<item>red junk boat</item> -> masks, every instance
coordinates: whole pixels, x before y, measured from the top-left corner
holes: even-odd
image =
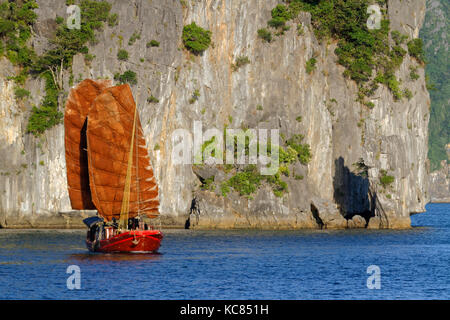
[[[100,227],[89,227],[86,243],[89,250],[93,252],[116,253],[118,252],[123,253],[146,253],[155,252],[159,249],[163,235],[159,230],[141,230],[137,229],[119,232],[111,226],[108,226],[102,229],[101,224]],[[89,226],[89,222],[87,219],[98,218],[96,217],[91,217],[84,220],[85,224]],[[98,237],[99,233],[103,235],[99,239]]]
[[[158,188],[151,164],[137,109],[129,85],[110,86],[110,81],[102,81],[84,80],[70,92],[66,105],[64,120],[65,130],[65,150],[69,196],[73,210],[97,209],[98,216],[86,218],[82,221],[89,227],[86,243],[89,250],[95,252],[127,252],[138,253],[155,252],[159,249],[163,235],[160,231],[144,222],[145,217],[152,219],[159,216]]]

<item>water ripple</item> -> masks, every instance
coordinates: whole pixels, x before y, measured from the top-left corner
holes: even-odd
[[[450,204],[432,204],[427,206],[428,213],[412,216],[414,229],[401,231],[385,230],[344,230],[267,231],[249,230],[227,231],[168,230],[159,254],[91,254],[84,247],[85,230],[0,230],[0,299],[446,299],[450,298]],[[69,276],[66,272],[68,265],[79,265],[81,272],[81,290],[69,290],[65,284]],[[367,289],[367,268],[371,265],[379,265],[381,273],[381,290],[371,290]]]

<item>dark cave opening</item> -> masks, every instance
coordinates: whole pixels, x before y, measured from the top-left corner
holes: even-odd
[[[359,215],[363,217],[368,221],[374,214],[376,195],[370,192],[370,184],[367,173],[368,167],[364,165],[361,158],[360,162],[352,165],[360,169],[360,172],[352,172],[349,167],[345,164],[345,160],[341,157],[335,160],[335,174],[333,178],[334,198],[336,204],[337,204],[342,216],[347,219],[352,219],[355,215]]]

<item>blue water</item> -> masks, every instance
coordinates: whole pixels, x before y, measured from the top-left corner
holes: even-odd
[[[121,255],[89,254],[84,246],[85,231],[21,230],[0,230],[0,299],[450,299],[450,204],[428,204],[426,213],[412,216],[413,229],[404,231],[381,230],[305,231],[218,231],[166,230],[160,255]],[[69,265],[77,265],[80,269],[80,289],[68,290],[66,282],[69,275],[66,271]],[[380,268],[380,289],[367,289],[367,267],[374,264]]]

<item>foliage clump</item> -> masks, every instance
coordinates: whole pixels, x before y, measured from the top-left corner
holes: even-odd
[[[160,42],[157,42],[159,41],[152,39],[154,40],[149,41],[146,45],[147,48],[154,47],[158,47],[160,46]]]
[[[417,67],[414,67],[410,66],[410,79],[414,81],[419,79],[420,77],[418,73],[417,72]]]
[[[338,42],[335,52],[338,58],[338,63],[345,67],[344,76],[355,81],[359,87],[358,100],[364,104],[365,97],[373,96],[380,83],[386,85],[390,90],[396,100],[400,100],[402,96],[398,81],[395,76],[395,72],[403,62],[406,51],[403,47],[408,37],[396,31],[390,32],[389,22],[385,8],[382,9],[381,29],[369,30],[366,23],[369,17],[367,10],[372,1],[366,0],[288,0],[286,5],[279,4],[271,11],[272,19],[268,21],[268,26],[272,28],[281,29],[280,35],[286,26],[286,22],[297,17],[300,11],[305,11],[311,13],[311,20],[316,37],[320,40],[326,40],[334,37]],[[420,61],[424,61],[419,39],[408,42],[409,53]],[[311,59],[306,63],[307,73],[314,71],[315,61]],[[386,0],[380,0],[376,2],[383,8],[386,4]],[[271,34],[269,30],[264,29],[264,34]]]
[[[231,188],[239,193],[240,196],[244,196],[248,198],[252,198],[252,194],[256,192],[264,181],[270,185],[274,193],[277,197],[281,197],[288,190],[288,186],[285,181],[281,180],[280,173],[278,171],[275,175],[265,176],[261,175],[257,169],[256,165],[247,165],[243,170],[238,172],[228,180],[221,183],[221,192],[224,197],[231,191]]]
[[[368,178],[368,173],[370,168],[366,165],[363,158],[360,158],[358,161],[353,164],[353,165],[356,169],[356,174],[364,178]]]
[[[279,155],[279,169],[274,175],[261,175],[256,166],[257,165],[249,165],[242,169],[238,169],[236,173],[229,179],[221,183],[221,192],[224,197],[233,189],[241,195],[250,198],[253,193],[257,191],[260,186],[264,182],[270,186],[275,196],[282,197],[288,190],[288,186],[286,182],[282,180],[282,176],[291,176],[289,165],[299,162],[305,165],[309,163],[312,157],[310,147],[308,144],[303,143],[304,136],[300,134],[296,134],[289,139],[282,142],[287,147],[272,145],[270,142],[266,145],[257,145],[258,149],[263,148],[267,148],[269,158],[276,147]],[[250,140],[246,138],[243,148],[246,155],[249,155],[249,148]],[[294,173],[293,177],[297,180],[302,180],[298,177]],[[214,139],[204,143],[210,144],[214,142]],[[237,142],[236,140],[234,149],[237,150]],[[202,146],[202,153],[204,149]]]
[[[201,95],[199,90],[197,88],[193,93],[191,98],[189,99],[189,103],[192,104],[196,102],[199,98]]]
[[[208,190],[213,191],[215,190],[215,186],[214,181],[215,181],[215,177],[214,175],[208,178],[203,180],[200,188],[203,190]]]
[[[19,3],[9,2],[4,2],[0,3],[0,46],[1,48],[0,53],[5,55],[13,64],[25,68],[30,68],[36,58],[36,54],[33,49],[29,48],[26,44],[31,37],[31,27],[36,20],[37,16],[33,9],[39,8],[35,0],[30,0]]]
[[[233,71],[236,71],[243,66],[244,66],[250,63],[250,61],[248,57],[246,56],[241,56],[237,57],[235,62],[232,66]]]
[[[20,87],[16,87],[14,90],[14,92],[16,99],[22,99],[30,96],[30,92],[29,91],[25,89]]]
[[[306,71],[309,75],[310,74],[315,70],[317,61],[314,57],[310,59],[306,62]]]
[[[147,102],[150,103],[159,103],[159,99],[158,99],[152,95],[151,96],[147,98]]]
[[[305,165],[309,163],[312,157],[311,150],[309,144],[303,143],[304,136],[300,134],[296,134],[286,141],[286,144],[296,152],[297,159],[303,164]]]
[[[408,45],[408,51],[410,55],[411,56],[417,59],[420,63],[425,63],[425,54],[423,48],[423,40],[419,38],[417,38],[408,42],[407,47]]]
[[[185,46],[188,50],[195,54],[200,54],[208,48],[211,43],[211,31],[203,29],[199,25],[198,27],[194,21],[189,25],[184,26],[182,35],[182,39]]]
[[[248,196],[255,192],[259,187],[261,183],[262,177],[257,171],[256,166],[252,165],[248,165],[242,172],[238,172],[232,177],[224,183],[222,185],[222,189],[224,185],[228,187],[228,191],[230,187],[236,191],[242,196]]]
[[[28,41],[31,37],[31,26],[35,23],[37,16],[33,9],[39,8],[35,0],[29,0],[16,3],[14,2],[2,2],[0,5],[0,46],[6,50],[1,50],[11,62],[20,68],[19,74],[12,78],[18,84],[24,84],[28,74],[36,72],[38,57],[34,50],[28,46]],[[43,71],[40,75],[45,81],[45,90],[46,94],[39,108],[35,106],[32,108],[31,113],[27,127],[27,131],[36,135],[42,134],[45,130],[59,123],[62,118],[62,114],[58,109],[58,99],[59,91],[52,75],[48,70],[41,70]],[[30,95],[29,91],[16,86],[15,93],[16,98],[21,99]]]
[[[122,61],[124,61],[128,60],[129,55],[127,51],[123,49],[120,49],[117,54],[117,58]]]
[[[111,27],[113,27],[117,25],[118,23],[118,16],[115,12],[114,14],[111,14],[108,18],[108,25]]]
[[[141,39],[141,34],[137,32],[134,32],[130,38],[128,44],[130,46],[134,44],[136,40]]]
[[[409,36],[402,34],[396,30],[391,32],[391,36],[396,45],[400,45],[405,43],[405,41],[409,38],[407,37]]]
[[[258,36],[262,39],[269,43],[272,41],[272,33],[265,28],[262,28],[258,30]]]
[[[271,13],[272,19],[268,21],[268,25],[271,27],[276,28],[281,28],[285,27],[286,23],[286,22],[292,18],[292,14],[285,5],[279,4],[273,9],[272,9]]]
[[[51,41],[52,47],[37,63],[38,71],[60,66],[62,64],[65,69],[70,66],[74,55],[78,53],[88,54],[87,42],[96,43],[95,31],[103,29],[103,23],[107,21],[109,17],[109,12],[112,5],[105,1],[81,0],[79,6],[80,6],[81,18],[80,29],[70,29],[64,24],[60,24],[56,30],[56,34],[55,39]]]
[[[137,83],[137,76],[135,72],[130,70],[128,70],[123,73],[124,74],[117,73],[114,75],[114,79],[122,84],[128,83],[128,84],[132,85],[136,85]]]
[[[56,85],[50,72],[46,71],[42,76],[45,80],[45,90],[46,94],[44,98],[40,107],[38,109],[35,105],[32,109],[31,115],[28,121],[27,128],[27,132],[34,134],[36,137],[43,133],[48,129],[60,123],[64,115],[58,110],[58,99],[59,91]]]
[[[395,181],[395,177],[388,175],[386,170],[381,170],[380,173],[381,174],[379,179],[380,183],[384,189],[388,187]]]
[[[108,19],[111,6],[107,1],[82,0],[78,2],[80,7],[81,17],[80,29],[69,29],[60,16],[55,19],[56,25],[55,36],[50,42],[50,48],[39,57],[28,43],[32,33],[32,26],[38,17],[34,11],[38,6],[35,0],[24,0],[22,1],[3,1],[0,5],[0,55],[4,55],[14,64],[18,67],[18,74],[11,78],[18,84],[23,85],[28,75],[41,77],[45,82],[45,95],[39,107],[33,106],[27,127],[27,131],[35,135],[40,135],[47,129],[61,122],[62,114],[58,109],[58,99],[62,90],[62,80],[60,76],[62,71],[71,67],[73,56],[78,53],[83,53],[88,63],[94,56],[88,54],[87,42],[96,43],[95,31],[101,29],[104,23]],[[67,4],[75,4],[75,1],[67,1]]]
[[[406,89],[403,90],[403,96],[407,98],[409,100],[411,100],[413,98],[413,94],[410,90],[406,88]]]

